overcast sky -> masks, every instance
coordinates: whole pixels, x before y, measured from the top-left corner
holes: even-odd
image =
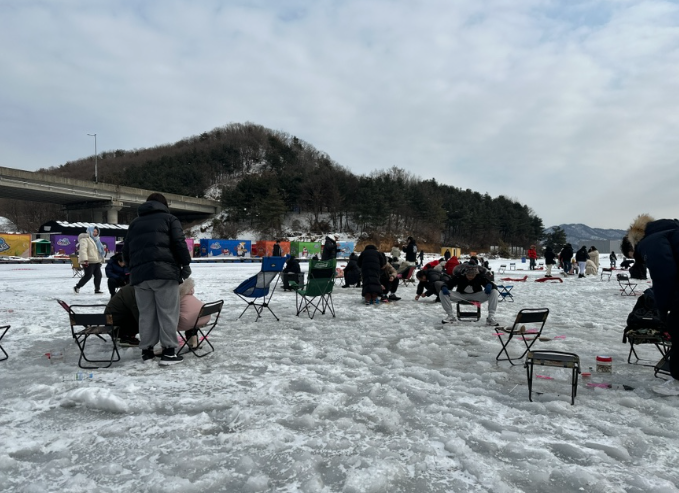
[[[581,223],[600,228],[626,228],[637,213],[648,212],[657,217],[677,217],[679,172],[679,6],[676,1],[450,0],[241,1],[177,0],[150,1],[2,0],[0,10],[0,166],[36,170],[94,154],[94,139],[86,134],[97,133],[98,151],[151,147],[172,142],[234,122],[252,122],[299,137],[359,175],[396,166],[424,178],[496,196],[504,195],[530,206],[546,225]]]

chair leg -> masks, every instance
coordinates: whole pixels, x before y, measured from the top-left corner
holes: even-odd
[[[533,372],[533,361],[531,360],[532,361],[526,363],[527,377],[528,387],[529,397],[529,401],[532,402],[532,394]]]

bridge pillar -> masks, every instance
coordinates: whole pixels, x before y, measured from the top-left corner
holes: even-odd
[[[122,208],[122,202],[112,201],[111,205],[110,205],[105,208],[107,215],[107,224],[118,224],[118,213]]]

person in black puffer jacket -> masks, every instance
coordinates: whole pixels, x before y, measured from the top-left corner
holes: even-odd
[[[115,294],[117,289],[126,285],[129,280],[129,273],[127,268],[126,268],[122,253],[115,253],[107,262],[105,270],[107,278],[107,283],[109,292],[112,298]]]
[[[639,256],[640,260],[645,262],[644,271],[648,266],[653,284],[653,290],[660,319],[664,322],[673,342],[669,352],[670,373],[673,378],[665,385],[653,387],[654,391],[668,395],[679,395],[679,334],[679,221],[675,219],[667,219],[655,220],[647,214],[642,214],[636,218],[630,227],[627,235],[635,257]],[[632,255],[629,249],[622,249],[625,255]]]
[[[578,278],[585,278],[586,261],[590,258],[587,251],[587,247],[583,245],[580,249],[576,252],[575,257],[578,264]]]
[[[357,287],[361,287],[361,270],[358,264],[357,260],[358,258],[355,253],[352,252],[349,258],[349,261],[344,269],[344,285],[341,287],[346,288],[355,285]]]
[[[386,259],[377,249],[376,245],[367,245],[364,250],[360,255],[357,262],[361,270],[363,287],[361,292],[366,304],[378,304],[383,291],[383,287],[380,282],[381,268],[386,263]]]
[[[409,236],[407,245],[404,249],[405,255],[405,260],[409,262],[416,263],[417,259],[417,246],[416,242],[414,238]]]
[[[326,237],[321,257],[321,260],[329,260],[333,259],[337,257],[337,241],[339,240],[339,236],[335,234],[334,239],[329,236]]]
[[[573,255],[573,249],[570,243],[567,243],[562,249],[559,255],[560,264],[563,270],[564,275],[569,275],[571,268],[571,263]]]
[[[557,264],[556,263],[556,255],[553,250],[551,246],[546,246],[544,254],[546,269],[546,277],[552,277],[551,273],[553,265]]]
[[[179,283],[190,276],[190,267],[191,259],[179,220],[169,212],[167,201],[162,194],[154,193],[138,209],[138,217],[132,221],[127,232],[123,248],[123,256],[130,271],[130,284],[135,287],[135,295],[140,314],[139,325],[143,361],[151,361],[154,357],[154,347],[159,341],[163,349],[160,365],[165,366],[180,362],[183,358],[175,353],[177,346],[177,328],[179,317]]]

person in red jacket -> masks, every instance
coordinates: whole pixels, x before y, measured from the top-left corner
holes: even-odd
[[[527,251],[527,255],[529,259],[530,263],[530,270],[535,270],[536,266],[537,254],[536,247],[535,245],[531,245],[529,250]]]
[[[445,264],[444,269],[446,273],[450,276],[454,275],[453,274],[453,270],[458,264],[459,266],[459,261],[457,257],[453,255]]]

